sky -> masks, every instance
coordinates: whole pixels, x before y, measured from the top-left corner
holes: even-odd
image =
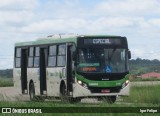
[[[156,59],[160,60],[160,0],[0,0],[0,69],[13,68],[14,44],[18,42],[32,41],[42,37],[46,37],[49,35],[63,33],[76,33],[80,35],[91,34],[98,34],[115,35],[126,36],[128,40],[129,48],[132,55],[132,59],[140,58],[145,59],[149,59],[151,60]]]

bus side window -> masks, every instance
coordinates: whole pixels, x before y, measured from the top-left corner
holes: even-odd
[[[33,57],[29,57],[28,62],[28,67],[33,67]]]
[[[57,46],[55,45],[51,45],[53,46],[49,46],[49,51],[48,62],[48,66],[56,66],[56,60],[57,56],[56,58],[57,52]]]
[[[57,66],[65,66],[66,64],[66,45],[64,44],[62,44],[58,46],[58,51],[57,62]]]
[[[16,51],[15,58],[15,67],[18,67],[16,68],[21,67],[21,48],[16,48],[16,49],[15,53]]]
[[[30,47],[29,50],[28,65],[28,67],[33,67],[33,63],[34,53],[34,47]]]
[[[39,51],[40,53],[39,49],[40,51],[39,47],[36,47],[35,50],[34,63],[34,67],[39,67],[39,58],[40,60],[39,55],[40,54]]]

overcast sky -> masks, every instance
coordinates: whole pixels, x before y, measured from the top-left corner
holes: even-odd
[[[36,38],[45,37],[50,34],[67,33],[90,34],[101,34],[116,35],[125,36],[128,38],[129,48],[132,53],[132,58],[135,59],[139,57],[143,59],[160,59],[160,0],[0,0],[0,63],[0,69],[11,68],[13,67],[13,62],[14,46],[15,42],[30,41],[38,39]]]

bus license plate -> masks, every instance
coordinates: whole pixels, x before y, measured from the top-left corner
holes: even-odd
[[[108,89],[102,89],[101,92],[104,93],[110,93],[110,90]]]

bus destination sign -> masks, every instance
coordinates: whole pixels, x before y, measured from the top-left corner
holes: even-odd
[[[93,39],[93,44],[110,44],[110,43],[109,39]]]
[[[121,43],[120,39],[111,39],[109,38],[105,39],[107,38],[102,39],[98,39],[94,38],[96,39],[84,39],[84,44],[91,44],[89,45],[94,44],[92,45],[99,44],[110,44],[117,45],[121,44]]]

